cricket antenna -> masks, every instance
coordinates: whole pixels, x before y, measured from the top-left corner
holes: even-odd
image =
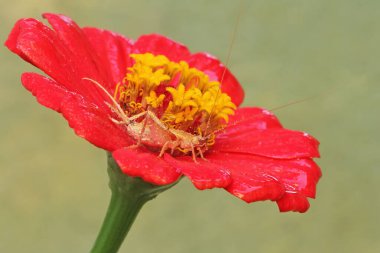
[[[229,46],[227,55],[224,67],[220,81],[220,84],[222,87],[224,79],[228,66],[229,66],[232,53],[233,46],[235,42],[240,21],[243,11],[243,4],[244,0],[240,0],[239,2],[239,6],[238,13],[235,24],[233,30],[231,41]],[[215,105],[220,94],[219,94],[221,89],[219,89],[215,97],[215,100],[211,111],[207,120],[206,128],[204,134],[207,135],[207,131],[209,127],[211,119],[211,116],[215,109]]]
[[[293,101],[286,104],[269,109],[269,111],[276,111],[287,107],[293,105],[301,103],[308,101],[317,97],[319,95],[313,95],[315,96],[311,96],[303,99]]]

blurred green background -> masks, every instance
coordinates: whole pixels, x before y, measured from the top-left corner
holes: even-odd
[[[293,252],[380,252],[379,138],[380,64],[380,1],[296,0],[246,0],[229,66],[246,89],[245,104],[274,108],[296,100],[313,97],[305,102],[274,111],[286,127],[305,131],[320,139],[322,159],[318,160],[324,174],[318,186],[317,200],[311,200],[311,208],[306,214],[290,213],[279,213],[275,203],[267,202],[247,204],[221,190],[198,191],[185,179],[178,185],[144,207],[120,252],[184,252]],[[39,105],[35,100],[20,84],[20,73],[34,69],[1,46],[0,138],[0,252],[88,252],[96,236],[108,203],[109,194],[104,151],[96,148],[76,136],[61,116]],[[82,26],[94,26],[113,30],[132,38],[147,33],[161,33],[185,44],[193,51],[207,51],[222,59],[226,57],[239,7],[238,1],[186,1],[164,0],[128,1],[124,0],[82,1],[55,0],[47,1],[10,1],[0,0],[0,36],[3,43],[16,19],[24,17],[40,18],[42,12],[58,12],[70,16]]]

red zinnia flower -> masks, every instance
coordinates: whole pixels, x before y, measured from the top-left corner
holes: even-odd
[[[265,109],[251,107],[235,109],[241,104],[244,94],[240,85],[233,75],[215,58],[205,53],[190,53],[186,47],[161,35],[144,35],[134,41],[112,32],[95,28],[80,28],[69,18],[61,15],[44,14],[53,29],[34,19],[22,19],[17,22],[5,44],[9,49],[47,74],[50,78],[34,73],[23,73],[22,84],[36,96],[39,103],[62,114],[77,134],[97,146],[110,152],[124,173],[157,185],[173,184],[181,175],[187,176],[198,189],[222,188],[247,202],[266,200],[276,201],[281,211],[292,211],[305,212],[309,206],[307,198],[315,198],[317,180],[321,177],[320,169],[312,159],[319,156],[318,141],[306,133],[284,129],[274,115]]]

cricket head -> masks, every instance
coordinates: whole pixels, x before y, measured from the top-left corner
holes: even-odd
[[[122,82],[117,84],[113,96],[114,100],[119,106],[123,110],[123,114],[130,118],[149,110],[160,122],[157,127],[161,124],[167,129],[173,133],[182,133],[180,134],[175,134],[181,143],[180,150],[184,153],[188,152],[190,144],[197,148],[202,148],[202,152],[208,149],[215,143],[215,134],[226,126],[230,115],[234,114],[236,107],[227,94],[222,92],[220,82],[216,81],[211,81],[209,76],[205,73],[195,68],[191,68],[186,61],[173,62],[163,55],[155,55],[148,53],[143,54],[132,54],[131,56],[134,60],[133,66],[128,68],[127,73]]]

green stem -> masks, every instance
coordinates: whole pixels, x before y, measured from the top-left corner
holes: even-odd
[[[111,155],[108,152],[108,172],[110,180],[109,186],[112,192],[111,200],[103,224],[93,247],[90,253],[116,253],[120,247],[123,241],[131,227],[137,215],[144,204],[148,201],[156,197],[160,193],[172,187],[175,183],[170,185],[160,186],[153,185],[144,181],[139,178],[130,177],[122,173],[119,167],[113,159]]]

